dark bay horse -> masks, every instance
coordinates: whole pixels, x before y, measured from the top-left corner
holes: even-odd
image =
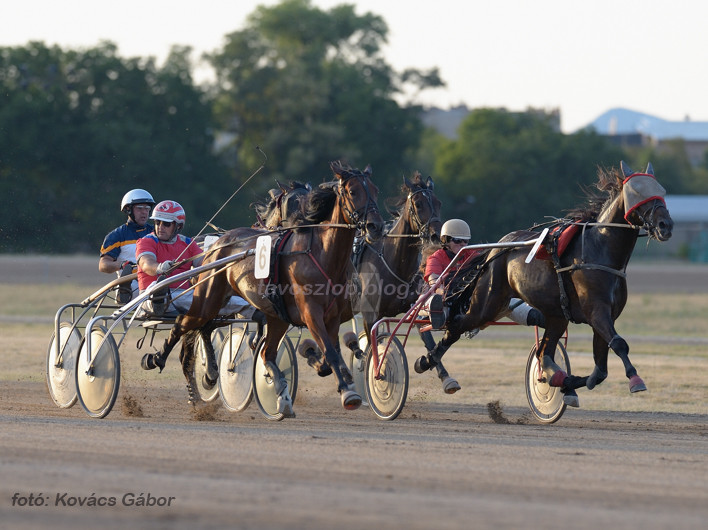
[[[312,188],[309,183],[303,183],[296,181],[290,181],[288,185],[284,185],[276,180],[278,187],[269,191],[269,197],[267,201],[258,201],[250,205],[255,209],[257,220],[253,227],[271,230],[275,230],[279,228],[286,228],[291,226],[290,217],[297,214],[300,208],[300,202],[301,198],[312,190]]]
[[[434,193],[434,183],[432,178],[423,179],[417,171],[410,180],[404,176],[400,195],[390,202],[394,219],[381,241],[375,242],[366,241],[363,237],[356,245],[352,257],[358,283],[352,303],[346,306],[341,316],[342,322],[350,321],[356,312],[361,314],[365,333],[368,338],[373,324],[383,316],[395,316],[408,310],[419,295],[419,269],[422,243],[439,240],[442,223],[440,217],[441,202]],[[322,355],[310,340],[304,340],[298,351],[322,375],[328,375],[332,371],[322,363]],[[356,334],[350,331],[344,335],[343,342],[358,355],[362,355]]]
[[[468,284],[458,302],[451,307],[451,319],[444,336],[427,359],[429,366],[435,366],[463,332],[480,328],[492,321],[506,308],[511,297],[518,297],[541,311],[545,317],[546,328],[538,349],[539,363],[549,384],[560,388],[567,404],[578,406],[575,389],[585,386],[591,390],[607,377],[607,360],[610,347],[623,362],[631,393],[647,389],[630,360],[628,343],[616,332],[615,323],[627,301],[626,269],[641,228],[653,239],[664,242],[671,237],[673,222],[665,205],[664,190],[654,177],[652,164],[642,173],[635,173],[622,161],[620,170],[600,170],[597,187],[607,195],[605,200],[591,199],[587,207],[573,211],[573,226],[579,226],[578,233],[570,242],[562,255],[552,251],[550,260],[535,259],[525,264],[528,248],[496,249],[490,252],[475,281]],[[554,361],[557,342],[564,333],[569,322],[589,324],[593,331],[593,354],[595,366],[590,376],[580,377],[564,373]],[[538,237],[534,231],[515,231],[504,237],[501,242],[523,241]]]
[[[278,344],[290,325],[306,326],[336,373],[342,405],[347,409],[359,408],[362,397],[350,389],[337,359],[338,332],[341,321],[340,316],[347,302],[345,298],[351,251],[355,233],[359,229],[373,242],[383,236],[384,223],[377,205],[378,189],[372,181],[369,167],[363,172],[334,162],[330,165],[335,177],[333,182],[321,185],[309,193],[296,229],[284,231],[283,238],[277,233],[250,228],[237,228],[226,233],[205,256],[204,264],[241,252],[255,250],[257,236],[268,235],[275,241],[272,275],[264,279],[255,279],[255,256],[251,253],[218,274],[202,273],[194,293],[193,302],[187,314],[178,317],[162,350],[157,354],[164,358],[184,334],[200,328],[208,328],[226,299],[235,293],[266,314],[267,322],[264,348],[259,352],[278,396],[278,412],[285,417],[295,416],[286,380],[276,363]],[[195,353],[185,350],[193,341],[184,340],[181,358],[185,376]],[[213,349],[208,355],[214,358]]]

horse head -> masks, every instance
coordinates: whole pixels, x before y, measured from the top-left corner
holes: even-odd
[[[289,227],[291,224],[289,218],[297,213],[300,208],[300,198],[313,190],[308,182],[304,184],[297,181],[292,181],[287,185],[282,184],[276,178],[277,187],[268,191],[269,198],[267,203],[259,202],[252,204],[256,211],[258,219],[257,227],[258,226],[268,229],[273,229],[277,227]]]
[[[421,238],[433,243],[439,243],[442,224],[440,216],[441,201],[437,197],[434,192],[434,184],[432,178],[428,177],[424,182],[419,172],[415,172],[412,181],[405,177],[403,179],[402,191],[407,194],[407,198],[406,202],[408,211],[409,221],[413,229],[418,232]]]
[[[356,169],[345,167],[339,162],[332,162],[330,166],[337,180],[336,192],[347,223],[356,225],[365,234],[366,240],[371,242],[380,240],[383,236],[384,230],[384,221],[379,211],[377,202],[378,196],[378,189],[371,179],[372,168],[368,165],[363,172]]]
[[[665,190],[658,182],[654,176],[654,171],[651,163],[649,163],[644,173],[636,173],[622,160],[620,164],[624,179],[622,189],[625,211],[625,220],[630,223],[642,226],[651,237],[659,241],[666,241],[672,236],[673,221],[669,213],[664,200]]]

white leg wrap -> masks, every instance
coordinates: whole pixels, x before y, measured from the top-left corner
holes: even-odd
[[[509,307],[511,311],[508,316],[510,319],[518,324],[526,326],[528,314],[532,308],[527,304],[517,298],[512,298],[510,302]]]

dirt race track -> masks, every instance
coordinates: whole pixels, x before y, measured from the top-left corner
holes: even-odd
[[[568,410],[557,424],[544,426],[527,419],[526,408],[505,408],[502,414],[491,414],[485,404],[465,404],[437,389],[425,400],[409,400],[401,416],[393,422],[381,422],[366,408],[348,412],[340,408],[333,381],[318,379],[303,367],[293,419],[269,423],[253,404],[242,413],[231,413],[213,403],[193,410],[185,404],[186,394],[175,356],[165,374],[145,374],[152,386],[126,385],[112,413],[103,420],[89,419],[78,404],[70,409],[59,409],[49,400],[42,377],[1,382],[0,394],[0,528],[108,529],[127,528],[319,528],[436,529],[457,528],[704,529],[708,523],[708,414]],[[49,262],[34,263],[0,259],[4,273],[14,266],[29,279],[35,265],[40,278],[56,278]],[[629,289],[664,289],[668,283],[655,273],[643,280],[639,267]],[[75,282],[96,273],[82,272],[77,262],[58,266]],[[126,391],[141,404],[140,414],[127,414]],[[690,288],[708,288],[708,278],[703,271]],[[140,357],[131,357],[122,362],[134,367]],[[681,283],[689,273],[671,276]],[[411,373],[412,385],[424,377]]]

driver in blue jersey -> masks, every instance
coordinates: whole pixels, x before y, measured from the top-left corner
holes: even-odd
[[[129,215],[126,223],[116,228],[106,236],[100,249],[99,271],[107,273],[117,273],[120,277],[136,272],[136,258],[135,253],[137,240],[153,232],[153,226],[148,223],[151,210],[155,203],[152,195],[143,189],[133,189],[126,193],[121,202],[121,211]],[[137,281],[119,285],[118,302],[122,304],[129,302],[138,290]]]

